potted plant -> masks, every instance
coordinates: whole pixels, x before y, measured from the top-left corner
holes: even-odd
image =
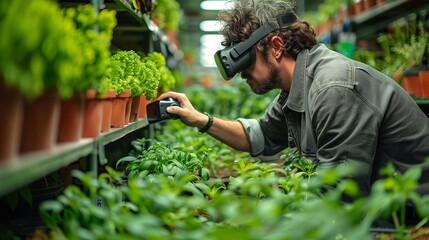
[[[421,70],[419,73],[419,77],[422,88],[422,97],[424,98],[428,98],[429,96],[429,67],[427,62],[426,63],[426,65],[423,65]],[[429,60],[429,42],[428,40],[427,47],[425,53],[426,62]],[[429,39],[429,33],[427,32],[425,32],[426,35]]]
[[[95,8],[90,4],[83,5],[79,5],[75,8],[69,8],[64,11],[64,15],[73,22],[78,30],[83,36],[78,43],[80,44],[80,52],[85,62],[82,72],[82,77],[71,82],[73,89],[73,94],[72,98],[63,99],[58,138],[59,142],[75,141],[82,137],[97,137],[101,131],[101,115],[103,111],[101,102],[107,89],[100,87],[102,79],[106,72],[110,51],[109,49],[113,33],[113,29],[116,25],[116,12],[112,10],[104,10],[97,14]]]
[[[176,80],[174,76],[170,70],[166,65],[166,60],[164,56],[161,53],[157,52],[153,52],[149,54],[144,58],[146,62],[150,60],[154,62],[156,66],[156,69],[159,71],[160,77],[158,88],[158,94],[164,92],[166,92],[170,90],[175,86]]]
[[[146,107],[149,102],[160,94],[161,78],[161,69],[165,64],[165,59],[162,54],[156,52],[152,52],[143,57],[142,61],[144,62],[145,68],[146,77],[144,87],[145,85],[144,94],[140,99],[139,116],[141,118],[146,118]]]
[[[377,43],[378,42],[383,51],[383,60],[380,64],[380,71],[391,77],[396,81],[408,92],[410,92],[410,90],[406,80],[405,82],[403,72],[406,68],[408,64],[404,56],[400,54],[395,54],[395,50],[402,47],[407,44],[411,34],[411,30],[409,25],[404,26],[398,22],[394,22],[392,25],[391,30],[387,33],[380,34],[377,39]]]
[[[403,71],[404,79],[404,84],[410,88],[409,93],[413,96],[418,98],[423,96],[422,92],[422,88],[419,77],[419,73],[422,69],[423,58],[427,47],[429,35],[425,30],[422,22],[418,22],[416,28],[412,25],[409,26],[411,30],[410,36],[406,39],[406,43],[401,46],[396,46],[394,49],[395,52],[402,56],[405,60],[405,70]]]
[[[153,17],[155,22],[159,27],[165,31],[173,31],[178,29],[178,26],[180,22],[181,17],[182,17],[179,3],[175,0],[158,0],[154,8],[153,13]]]
[[[21,152],[46,149],[52,147],[56,141],[59,113],[59,97],[70,97],[73,91],[71,83],[81,78],[85,62],[79,53],[80,47],[78,43],[82,38],[72,22],[63,16],[59,4],[49,1],[28,2],[19,0],[2,4],[0,30],[4,37],[0,44],[1,53],[0,60],[0,71],[3,78],[3,84],[9,89],[14,89],[25,98],[23,126],[21,127],[20,146]],[[43,140],[34,140],[35,137],[48,137]],[[6,141],[15,139],[3,136]],[[20,8],[24,3],[26,8]],[[49,119],[41,119],[46,117]]]
[[[144,66],[140,56],[132,50],[127,51],[121,50],[110,57],[110,64],[108,74],[105,76],[108,82],[110,82],[111,86],[116,92],[117,97],[113,100],[112,119],[112,126],[117,128],[129,123],[131,107],[130,95],[136,96],[143,93],[144,89],[142,80],[145,79]]]

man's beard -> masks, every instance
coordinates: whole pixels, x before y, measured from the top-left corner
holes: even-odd
[[[267,93],[272,90],[280,86],[280,84],[281,80],[279,71],[276,69],[274,67],[271,63],[268,63],[269,70],[270,74],[269,73],[268,79],[259,89],[255,89],[253,90],[256,94],[261,95]]]

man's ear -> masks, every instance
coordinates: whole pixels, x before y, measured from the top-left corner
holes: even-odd
[[[278,36],[273,36],[271,39],[271,52],[276,59],[280,59],[282,56],[283,55],[284,43],[282,38]]]

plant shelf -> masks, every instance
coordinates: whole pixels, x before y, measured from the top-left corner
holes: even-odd
[[[145,118],[127,125],[122,128],[113,128],[107,133],[102,134],[96,138],[82,138],[78,142],[58,144],[51,149],[44,151],[37,151],[21,155],[16,158],[0,164],[0,182],[3,182],[0,186],[0,197],[15,189],[22,187],[46,175],[72,163],[78,160],[82,157],[91,156],[92,164],[96,166],[104,157],[104,145],[118,140],[130,133],[144,128],[148,126],[148,122]]]
[[[379,31],[385,29],[387,25],[400,18],[405,17],[410,14],[417,12],[420,10],[429,8],[429,2],[420,0],[394,0],[390,1],[387,1],[384,3],[374,7],[356,16],[351,17],[352,29],[356,34],[358,39],[372,38],[376,37]]]

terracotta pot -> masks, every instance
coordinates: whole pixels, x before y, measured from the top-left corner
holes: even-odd
[[[372,7],[376,5],[376,0],[363,0],[363,8],[364,10],[368,10],[372,8]]]
[[[376,0],[376,5],[382,4],[387,1],[385,0]]]
[[[420,84],[419,73],[419,71],[418,70],[410,69],[403,72],[404,78],[403,83],[402,83],[404,88],[412,97],[416,97],[418,98],[422,97],[422,88]]]
[[[146,108],[147,105],[150,101],[147,100],[145,95],[143,95],[140,97],[139,112],[139,118],[145,119],[147,117],[147,113]]]
[[[87,138],[94,138],[99,136],[101,132],[102,117],[103,111],[103,103],[101,99],[97,95],[97,91],[91,89],[86,92],[85,106],[84,111],[84,115],[83,128],[82,137]]]
[[[126,106],[124,122],[124,126],[125,125],[129,124],[130,120],[131,111],[132,103],[132,99],[130,96],[126,98],[126,103],[125,101]]]
[[[19,152],[21,133],[22,120],[23,118],[24,104],[22,96],[16,91],[5,86],[4,81],[0,76],[0,132],[3,134],[0,138],[0,161],[8,161],[17,156]]]
[[[25,102],[23,126],[22,130],[20,152],[23,153],[39,150],[47,150],[52,148],[55,146],[57,139],[60,111],[61,106],[59,97],[56,91],[52,90],[47,90],[39,97],[31,101],[27,101]]]
[[[83,93],[77,93],[73,98],[65,100],[61,100],[61,107],[59,124],[57,141],[58,143],[69,142],[73,142],[77,141],[82,137],[83,121],[84,111],[85,97]]]
[[[112,111],[111,126],[115,128],[120,128],[124,126],[125,124],[126,104],[131,92],[130,90],[126,90],[121,93],[114,98],[112,104]]]
[[[363,3],[361,0],[360,2],[356,2],[353,6],[354,10],[353,11],[354,15],[358,15],[363,12],[364,8]]]
[[[159,98],[160,95],[164,93],[164,90],[160,87],[158,87],[157,90],[157,95],[155,100]]]
[[[116,94],[115,90],[111,89],[112,90],[107,91],[105,95],[102,96],[103,107],[103,111],[102,122],[101,132],[109,132],[111,127],[112,109],[113,98],[115,98]]]
[[[419,72],[419,78],[422,89],[422,94],[421,96],[425,98],[429,98],[429,70],[423,70]]]
[[[144,96],[134,96],[132,97],[131,98],[131,108],[129,122],[134,122],[138,120],[139,119],[140,103],[141,102],[140,99]]]

